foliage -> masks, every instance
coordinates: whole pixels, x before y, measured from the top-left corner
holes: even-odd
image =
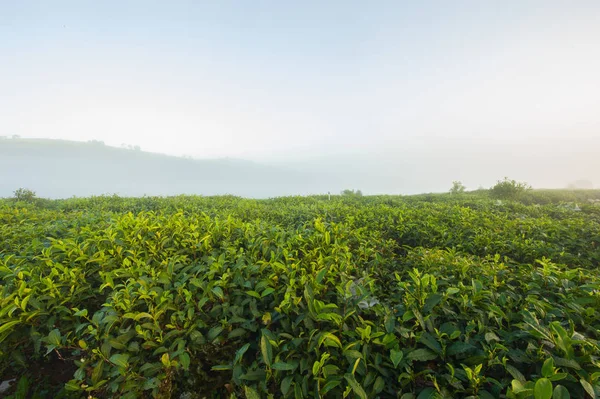
[[[36,193],[33,191],[29,189],[24,188],[20,188],[14,191],[14,196],[15,200],[20,201],[31,203],[33,203],[36,199]]]
[[[341,192],[342,197],[343,196],[354,197],[362,197],[363,195],[362,191],[361,190],[347,189],[346,189]]]
[[[451,189],[448,191],[452,194],[460,194],[465,192],[466,188],[460,181],[453,181]]]
[[[539,206],[510,202],[503,204],[467,193],[463,196],[399,197],[293,197],[251,201],[235,197],[120,198],[115,196],[51,201],[35,208],[8,201],[0,202],[0,373],[10,377],[25,376],[21,388],[33,395],[52,397],[216,397],[447,398],[465,397],[494,398],[594,397],[600,393],[600,245],[600,213],[594,205],[582,205],[580,212],[552,204]],[[64,381],[44,379],[35,371],[47,365],[73,370]]]
[[[490,196],[496,199],[513,200],[517,200],[527,191],[531,190],[531,186],[526,183],[522,182],[518,182],[514,180],[509,180],[506,176],[503,181],[498,181],[490,190]]]

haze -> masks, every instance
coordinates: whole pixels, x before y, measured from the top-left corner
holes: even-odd
[[[0,4],[0,135],[82,141],[99,140],[111,146],[138,145],[145,151],[207,159],[227,157],[247,160],[278,170],[283,177],[290,170],[310,177],[301,186],[270,190],[267,195],[302,194],[357,187],[367,193],[406,193],[447,190],[453,180],[461,180],[471,189],[490,185],[505,176],[529,182],[536,187],[563,187],[575,180],[588,180],[600,186],[600,21],[600,1],[431,1],[413,2],[305,1],[301,2],[111,1],[5,1]],[[5,156],[3,178],[37,184],[23,175],[22,164]],[[61,194],[85,195],[74,187],[62,189]],[[165,194],[165,190],[150,190],[147,194]],[[225,192],[236,193],[236,187],[223,187]],[[249,189],[243,195],[264,195]],[[0,192],[0,197],[12,189],[7,185]]]

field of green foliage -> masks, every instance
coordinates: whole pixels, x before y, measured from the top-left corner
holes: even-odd
[[[27,201],[0,200],[0,380],[14,382],[4,395],[15,398],[362,398],[589,398],[600,397],[600,206],[587,200],[600,192],[533,192],[517,201],[497,201],[484,192],[449,195],[295,197],[259,200],[224,197],[121,198],[101,197]]]

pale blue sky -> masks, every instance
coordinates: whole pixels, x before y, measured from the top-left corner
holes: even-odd
[[[476,142],[483,146],[498,141],[530,145],[541,138],[558,145],[568,139],[592,140],[600,136],[600,1],[301,1],[7,1],[0,1],[0,134],[84,140],[98,139],[114,145],[139,144],[144,150],[207,157],[227,156],[260,159],[321,155],[336,151],[378,153],[402,148],[443,150],[453,140]]]

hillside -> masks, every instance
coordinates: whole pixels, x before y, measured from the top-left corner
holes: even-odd
[[[19,186],[35,190],[40,196],[54,198],[108,194],[114,193],[125,196],[189,194],[215,195],[220,194],[231,194],[249,197],[264,197],[300,193],[310,179],[305,175],[281,167],[267,166],[252,162],[234,159],[216,159],[202,160],[183,158],[108,146],[95,142],[77,142],[58,140],[32,139],[2,139],[0,143],[0,197],[10,196]]]
[[[460,180],[471,190],[481,187],[490,187],[505,176],[528,182],[535,188],[591,188],[598,182],[599,158],[572,149],[569,143],[555,143],[562,153],[549,152],[541,148],[532,163],[532,155],[519,151],[517,147],[495,145],[494,150],[511,156],[494,156],[488,151],[473,151],[471,147],[444,141],[446,152],[439,145],[425,148],[390,149],[364,153],[333,153],[328,156],[299,151],[291,156],[251,161],[239,159],[193,159],[107,146],[99,142],[79,142],[43,139],[0,139],[0,197],[11,196],[17,188],[24,187],[36,191],[40,197],[57,198],[106,194],[118,194],[124,196],[196,194],[203,195],[230,194],[254,198],[325,193],[339,193],[342,189],[355,188],[369,194],[415,194],[429,192],[447,192],[453,180]],[[597,148],[591,140],[585,143],[586,148]]]

